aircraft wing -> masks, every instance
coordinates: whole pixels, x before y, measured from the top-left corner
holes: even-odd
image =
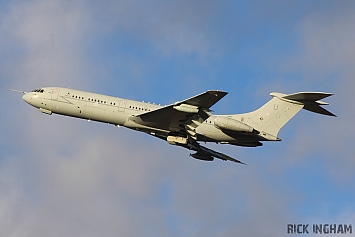
[[[208,116],[209,118],[208,112],[210,112],[210,108],[227,94],[227,92],[220,91],[216,90],[210,90],[185,100],[176,102],[173,104],[142,114],[135,116],[141,119],[143,123],[148,123],[152,126],[163,129],[172,130],[178,131],[180,125],[186,125],[188,124],[187,120],[195,115],[195,120],[202,118],[202,123]]]
[[[226,95],[229,93],[221,91],[215,90],[210,90],[190,98],[183,101],[177,102],[174,104],[186,104],[194,106],[201,108],[205,108],[209,109],[211,107],[217,102],[221,99]]]
[[[192,154],[189,155],[197,159],[208,161],[213,161],[215,157],[216,158],[226,161],[227,160],[232,161],[236,163],[244,164],[245,165],[246,164],[236,159],[224,154],[200,145],[199,143],[195,141],[191,141],[190,143],[186,144],[180,144],[178,143],[174,144],[174,145],[186,148],[187,149],[196,151],[196,153]],[[149,134],[148,132],[148,134],[166,141],[166,136],[164,136],[157,134]]]
[[[190,144],[189,144],[188,143],[186,148],[197,151],[195,154],[190,154],[190,156],[195,157],[193,158],[204,160],[208,160],[212,161],[214,157],[222,160],[227,160],[242,164],[246,164],[236,159],[224,154],[213,150],[206,147],[200,145],[196,142]]]

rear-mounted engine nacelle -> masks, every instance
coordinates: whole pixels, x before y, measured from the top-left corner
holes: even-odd
[[[214,121],[214,125],[218,128],[222,130],[225,130],[238,132],[255,133],[260,133],[250,126],[237,120],[231,118],[225,117],[217,117]]]

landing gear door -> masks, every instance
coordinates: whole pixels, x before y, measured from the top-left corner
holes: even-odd
[[[58,98],[59,90],[61,89],[57,88],[53,88],[52,91],[52,97],[51,95],[52,99],[57,99]]]
[[[126,107],[126,101],[125,100],[121,100],[119,104],[119,110],[120,112],[124,112]]]

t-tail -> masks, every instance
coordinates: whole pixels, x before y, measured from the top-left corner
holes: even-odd
[[[335,115],[322,107],[320,106],[329,104],[320,100],[332,95],[334,94],[319,92],[302,92],[291,94],[286,94],[273,92],[269,94],[274,97],[260,108],[252,112],[243,114],[237,114],[232,117],[252,127],[259,132],[259,135],[263,136],[267,140],[280,140],[277,136],[280,129],[295,115],[303,108],[304,109],[316,113],[331,116],[335,116]]]

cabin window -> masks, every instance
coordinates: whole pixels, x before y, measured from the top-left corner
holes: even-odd
[[[43,93],[44,91],[44,89],[39,88],[32,91],[33,92]]]

